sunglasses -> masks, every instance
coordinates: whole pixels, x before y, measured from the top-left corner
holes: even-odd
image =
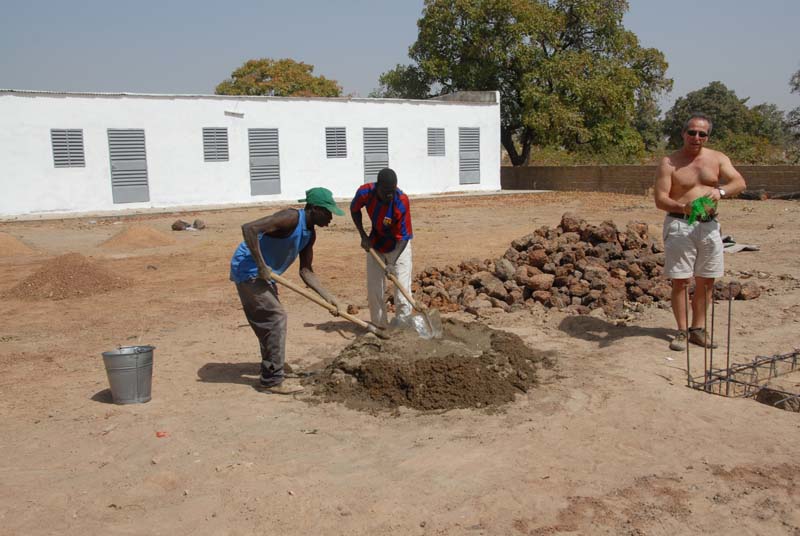
[[[706,138],[708,137],[708,133],[704,131],[694,130],[687,130],[686,132],[688,136],[693,137],[698,136],[701,138]]]

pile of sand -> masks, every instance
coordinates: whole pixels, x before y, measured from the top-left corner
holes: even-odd
[[[0,257],[11,257],[15,256],[28,255],[33,253],[33,250],[16,238],[4,232],[0,232]]]
[[[27,300],[49,299],[58,300],[70,298],[88,296],[130,286],[131,281],[114,275],[94,262],[77,253],[70,253],[52,259],[46,262],[44,266],[4,294],[3,297]]]
[[[118,250],[125,250],[155,247],[175,244],[177,242],[173,238],[157,230],[147,226],[131,226],[116,234],[99,245],[103,248]]]
[[[450,319],[445,322],[443,339],[425,341],[412,331],[398,331],[387,341],[368,334],[357,339],[342,351],[338,357],[319,374],[307,380],[313,397],[326,401],[340,402],[352,408],[373,412],[405,406],[421,410],[444,410],[458,408],[491,408],[513,401],[516,394],[524,393],[536,384],[537,364],[552,365],[548,355],[529,349],[517,335],[492,329],[480,323],[466,323]]]

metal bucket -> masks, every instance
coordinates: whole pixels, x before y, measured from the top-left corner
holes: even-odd
[[[102,353],[114,404],[121,404],[145,403],[151,400],[151,388],[153,364],[153,346],[129,346]]]

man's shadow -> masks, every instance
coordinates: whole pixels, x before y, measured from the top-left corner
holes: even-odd
[[[251,386],[259,381],[260,371],[260,362],[249,362],[247,363],[208,363],[202,366],[197,372],[199,381],[207,383],[229,383],[247,385]]]
[[[564,318],[559,325],[559,329],[573,337],[598,343],[601,348],[606,347],[623,338],[646,336],[667,341],[671,340],[670,336],[674,331],[664,327],[650,328],[638,326],[621,326],[596,317],[577,315]]]
[[[312,323],[306,322],[302,325],[305,327],[312,327],[326,333],[338,333],[342,338],[351,339],[358,335],[362,335],[367,332],[367,330],[347,320],[331,320],[323,323]]]

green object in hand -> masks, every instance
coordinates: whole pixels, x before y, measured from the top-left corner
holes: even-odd
[[[699,219],[702,220],[708,213],[708,208],[714,209],[716,205],[710,198],[704,196],[695,199],[691,204],[691,212],[688,220],[688,224],[692,224]]]

